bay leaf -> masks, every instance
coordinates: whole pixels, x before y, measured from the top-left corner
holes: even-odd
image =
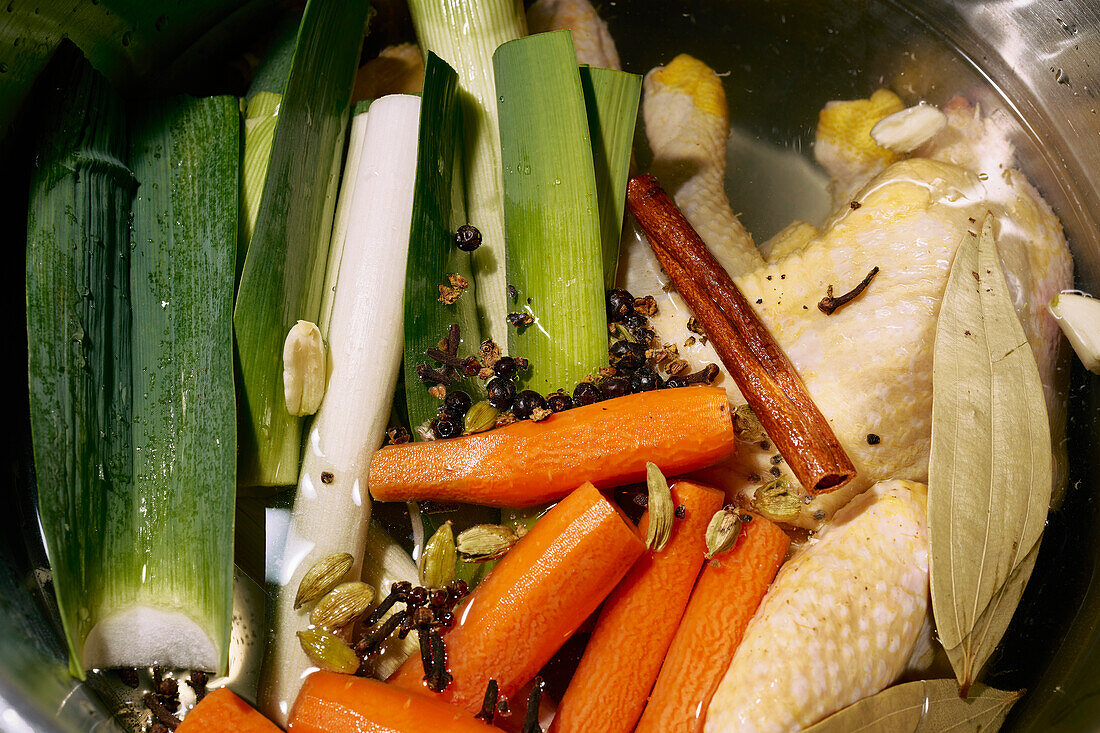
[[[953,679],[914,681],[890,687],[872,696],[856,702],[804,730],[804,733],[900,733],[906,731],[926,733],[953,733],[974,732],[990,733],[1000,727],[1012,706],[1023,695],[1022,691],[1008,692],[977,684],[972,687],[968,699],[960,698],[958,685]]]
[[[992,216],[986,217],[980,236],[968,235],[958,248],[941,305],[934,350],[932,439],[929,472],[929,519],[932,604],[938,633],[964,690],[972,683],[1002,637],[1029,578],[1048,509],[1053,478],[1049,426],[1037,364],[1016,313],[997,255]]]

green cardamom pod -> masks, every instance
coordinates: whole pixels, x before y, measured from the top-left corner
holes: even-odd
[[[319,600],[310,615],[310,622],[315,626],[330,629],[337,629],[347,626],[365,614],[372,604],[375,594],[371,586],[359,581],[353,581],[339,585]]]
[[[745,403],[738,406],[733,410],[735,432],[739,440],[748,443],[757,443],[769,439],[760,421],[749,404]]]
[[[297,632],[300,644],[307,657],[316,665],[323,670],[347,674],[352,674],[357,671],[360,661],[353,649],[341,638],[322,628],[314,627]]]
[[[500,411],[491,405],[486,401],[479,401],[468,410],[465,419],[465,434],[470,434],[482,432],[491,429],[495,426]]]
[[[518,539],[516,532],[506,526],[487,524],[473,526],[461,532],[456,539],[456,550],[466,562],[484,562],[497,559],[507,553]]]
[[[675,509],[667,480],[659,468],[653,463],[647,462],[648,509],[649,513],[646,543],[647,548],[656,551],[661,551],[665,546],[670,538],[675,516]]]
[[[439,588],[454,580],[457,557],[454,537],[451,522],[447,520],[433,535],[428,541],[425,546],[424,552],[420,560],[419,575],[420,584],[427,588]]]
[[[708,524],[705,534],[705,539],[707,550],[705,557],[708,561],[716,555],[732,548],[740,532],[741,526],[740,513],[734,505],[727,505],[715,513]]]
[[[757,489],[752,501],[753,507],[766,518],[779,522],[789,521],[797,516],[802,506],[802,501],[799,495],[792,491],[790,483],[786,478],[781,477],[774,480]]]
[[[299,585],[294,605],[295,610],[328,594],[342,579],[351,568],[354,562],[353,555],[346,553],[336,553],[315,563],[303,577]]]

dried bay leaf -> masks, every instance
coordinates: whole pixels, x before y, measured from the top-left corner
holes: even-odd
[[[958,685],[953,679],[920,680],[890,687],[872,696],[859,701],[805,729],[805,733],[898,733],[906,731],[934,733],[962,733],[966,731],[987,733],[997,730],[1004,720],[1013,704],[1023,695],[1022,691],[1005,692],[979,684],[972,686],[968,699],[960,698]]]
[[[934,351],[932,439],[929,472],[930,569],[933,607],[938,633],[964,690],[975,680],[1005,631],[1030,575],[1049,506],[1053,476],[1050,431],[1037,365],[1015,311],[998,259],[990,215],[983,224],[981,237],[967,236],[957,251],[940,311]]]

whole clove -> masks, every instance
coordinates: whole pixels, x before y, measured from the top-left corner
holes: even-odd
[[[828,315],[830,315],[840,308],[853,300],[861,294],[869,285],[871,281],[879,271],[879,267],[875,266],[871,270],[860,283],[856,285],[853,289],[839,296],[833,297],[833,285],[828,285],[826,297],[822,298],[818,305],[819,310]]]
[[[493,720],[499,696],[499,690],[497,681],[491,677],[487,684],[485,695],[481,709],[475,717],[487,723],[491,724]]]
[[[537,676],[528,697],[526,715],[524,725],[522,729],[523,733],[542,733],[542,729],[539,723],[539,709],[541,702],[541,697],[545,684],[541,676]]]

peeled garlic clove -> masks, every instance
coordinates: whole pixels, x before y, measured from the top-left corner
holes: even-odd
[[[1081,293],[1064,292],[1054,296],[1048,307],[1051,313],[1085,367],[1091,372],[1100,374],[1100,300]]]
[[[313,415],[320,406],[326,388],[326,363],[325,346],[318,327],[312,322],[300,320],[289,331],[283,346],[283,369],[284,396],[288,412],[295,416]]]
[[[919,104],[889,115],[881,120],[873,126],[870,133],[876,144],[891,151],[904,154],[909,153],[931,140],[945,128],[947,123],[947,116],[936,107],[925,104]]]

